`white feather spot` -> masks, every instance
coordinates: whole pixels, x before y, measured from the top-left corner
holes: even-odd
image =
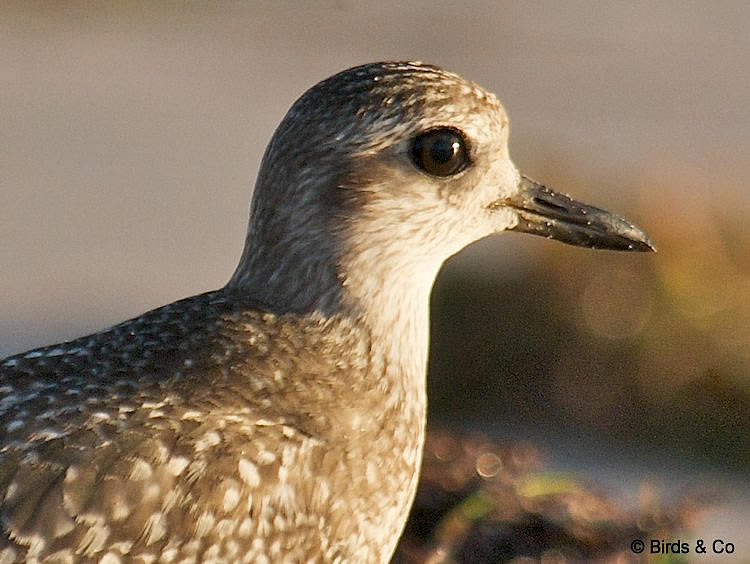
[[[178,476],[182,473],[189,463],[189,461],[186,457],[182,456],[174,456],[170,458],[167,464],[167,470],[170,474],[174,476]]]
[[[143,491],[142,501],[152,501],[156,500],[160,497],[161,493],[161,489],[159,483],[149,483],[144,492]]]
[[[238,535],[243,538],[246,538],[250,536],[252,529],[252,522],[250,518],[246,517],[240,524],[238,531]]]
[[[146,545],[149,545],[162,539],[167,531],[166,526],[167,524],[166,519],[162,512],[156,512],[150,515],[145,524],[144,529],[144,536],[146,540]]]
[[[114,497],[110,501],[110,507],[111,519],[114,521],[119,521],[125,519],[129,516],[131,512],[131,508],[126,502],[123,496],[119,495]]]
[[[330,490],[329,485],[327,480],[320,480],[317,485],[316,491],[320,500],[324,502],[327,501],[330,495]]]
[[[289,472],[288,468],[284,465],[280,465],[278,472],[279,481],[283,483],[287,481]]]
[[[29,543],[28,551],[26,555],[27,559],[33,562],[36,558],[44,549],[46,545],[45,539],[39,535],[31,535],[28,539],[28,545]],[[63,552],[69,552],[69,549]]]
[[[280,541],[281,540],[277,539],[271,544],[270,549],[270,554],[274,556],[279,556],[281,552],[281,546]]]
[[[222,540],[232,535],[234,531],[237,522],[233,519],[223,519],[216,524],[215,532],[218,537]]]
[[[24,426],[24,421],[20,420],[13,420],[6,427],[8,432],[12,432]]]
[[[93,523],[88,529],[81,539],[81,540],[75,552],[82,553],[86,556],[92,556],[104,549],[105,543],[110,533],[110,528],[99,523]]]
[[[283,518],[281,514],[277,514],[273,519],[273,523],[276,530],[282,532],[287,529],[287,521]]]
[[[235,488],[231,488],[226,490],[223,500],[223,508],[226,513],[234,509],[237,505],[240,499],[240,495],[239,491]]]
[[[147,410],[154,409],[158,409],[163,407],[168,404],[166,400],[158,402],[146,401],[142,403],[141,407]]]
[[[377,476],[375,466],[373,462],[369,461],[366,468],[366,477],[368,484],[373,484],[377,481]]]
[[[215,521],[214,515],[211,512],[207,511],[200,515],[196,523],[195,532],[195,536],[199,538],[203,537],[210,533],[214,525]]]
[[[210,432],[205,433],[202,437],[195,442],[195,450],[199,452],[205,450],[218,444],[221,442],[221,438],[219,434],[213,431],[208,431]]]
[[[238,553],[240,549],[239,543],[234,540],[230,539],[225,542],[226,552],[229,557],[235,557]]]
[[[258,462],[262,465],[267,465],[271,464],[276,461],[277,456],[273,452],[266,450],[262,450],[258,455]]]
[[[129,553],[133,545],[133,541],[120,541],[122,542],[117,542],[110,545],[110,549],[118,552],[124,555]]]
[[[244,458],[241,458],[238,464],[239,473],[242,479],[249,487],[254,488],[260,484],[260,477],[256,465],[250,461]]]
[[[177,486],[169,490],[168,490],[163,499],[161,508],[163,512],[167,513],[173,508],[180,502],[184,499],[184,495],[181,488]]]
[[[151,465],[141,458],[138,458],[133,461],[132,466],[130,473],[130,479],[135,480],[143,480],[147,479],[151,477],[153,472]]]
[[[53,440],[64,435],[58,431],[54,429],[49,428],[45,428],[35,432],[31,435],[30,439],[33,440],[42,440],[40,441]]]
[[[179,555],[179,551],[177,547],[169,547],[162,550],[160,557],[160,562],[164,562],[167,563],[175,561]]]

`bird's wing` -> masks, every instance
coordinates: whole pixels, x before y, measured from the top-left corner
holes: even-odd
[[[240,394],[229,382],[238,351],[246,364],[254,352],[261,364],[265,329],[258,324],[248,330],[258,338],[221,341],[222,323],[216,324],[203,303],[200,328],[185,327],[173,321],[187,315],[173,304],[170,311],[156,310],[107,332],[30,352],[0,362],[0,563],[50,556],[80,560],[106,555],[132,558],[137,554],[203,559],[210,556],[232,562],[240,554],[270,554],[270,549],[293,552],[301,547],[287,546],[282,531],[294,522],[297,543],[308,537],[314,543],[319,523],[305,522],[307,511],[294,496],[300,491],[290,486],[289,468],[326,464],[321,440],[249,390]]]

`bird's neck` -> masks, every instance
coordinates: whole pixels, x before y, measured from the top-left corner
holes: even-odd
[[[397,206],[387,197],[371,201],[350,216],[357,221],[341,221],[341,206],[333,206],[315,191],[295,190],[295,206],[271,189],[265,177],[261,174],[254,201],[246,243],[241,260],[227,287],[261,303],[276,314],[321,315],[325,318],[340,316],[347,317],[371,334],[375,353],[389,366],[400,372],[399,385],[410,387],[409,394],[424,393],[429,334],[429,299],[433,283],[444,257],[420,241],[426,238],[417,228],[431,225],[429,218],[415,218],[410,206]],[[374,190],[378,195],[385,190]]]
[[[404,253],[371,254],[365,251],[339,255],[332,253],[336,247],[324,238],[317,240],[314,231],[306,238],[276,242],[249,239],[239,266],[228,286],[232,291],[239,291],[246,297],[261,304],[278,314],[308,314],[329,318],[338,317],[348,319],[371,336],[371,361],[382,364],[383,375],[392,381],[394,401],[415,401],[419,410],[425,401],[425,378],[429,340],[429,301],[431,288],[440,265],[408,260]]]
[[[309,207],[305,218],[295,213],[295,224],[280,215],[258,209],[254,210],[241,260],[226,288],[263,305],[275,314],[316,314],[324,317],[343,316],[351,318],[370,332],[385,358],[413,371],[424,373],[429,335],[429,297],[440,263],[412,255],[403,241],[377,240],[386,235],[376,230],[366,233],[332,234],[323,212]]]
[[[429,306],[430,292],[436,274],[426,269],[420,269],[420,265],[389,265],[387,259],[372,262],[368,261],[354,261],[347,270],[350,274],[345,278],[345,304],[369,331],[377,353],[390,365],[402,371],[402,376],[408,375],[413,384],[423,389],[429,341]]]
[[[390,364],[397,365],[411,373],[425,374],[429,335],[429,299],[437,268],[416,264],[391,264],[387,258],[360,256],[348,261],[343,270],[340,258],[321,253],[329,245],[324,241],[316,241],[311,237],[306,240],[284,242],[284,249],[264,244],[247,244],[241,262],[226,288],[262,305],[277,314],[314,314],[326,317],[342,316],[351,319],[371,335],[379,354]]]

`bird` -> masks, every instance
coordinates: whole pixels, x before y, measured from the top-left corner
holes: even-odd
[[[345,69],[305,91],[282,119],[263,155],[251,203],[246,240],[238,266],[224,287],[168,304],[94,334],[16,354],[0,362],[0,562],[387,562],[394,552],[416,492],[426,425],[426,374],[430,290],[443,262],[474,241],[507,231],[538,235],[583,247],[630,251],[656,250],[646,233],[625,218],[577,201],[521,174],[509,158],[507,113],[494,94],[456,74],[421,62],[378,62]]]

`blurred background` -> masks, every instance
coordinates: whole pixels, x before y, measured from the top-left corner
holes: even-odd
[[[430,428],[486,436],[467,450],[456,437],[435,439],[427,460],[459,460],[447,451],[474,452],[473,478],[486,478],[487,453],[496,447],[496,461],[539,459],[528,468],[519,462],[509,482],[519,496],[568,495],[584,486],[611,500],[611,512],[629,511],[635,536],[654,536],[642,517],[655,506],[672,517],[664,541],[722,538],[736,543],[735,558],[750,562],[750,224],[750,160],[750,6],[744,2],[488,2],[360,3],[342,0],[303,3],[65,2],[4,1],[0,11],[0,356],[89,333],[176,299],[222,286],[233,270],[244,240],[249,196],[264,147],[291,103],[310,85],[346,67],[377,60],[419,59],[453,70],[499,94],[512,120],[511,152],[518,167],[528,175],[587,202],[622,214],[645,228],[660,249],[656,256],[593,252],[513,234],[478,243],[447,263],[435,287],[430,378]],[[432,550],[440,540],[437,528],[424,533]],[[480,515],[507,524],[492,505]],[[632,558],[625,535],[614,551]],[[456,533],[464,541],[477,528],[470,523]],[[430,551],[409,553],[412,560],[436,557]],[[446,513],[433,518],[446,530]]]

